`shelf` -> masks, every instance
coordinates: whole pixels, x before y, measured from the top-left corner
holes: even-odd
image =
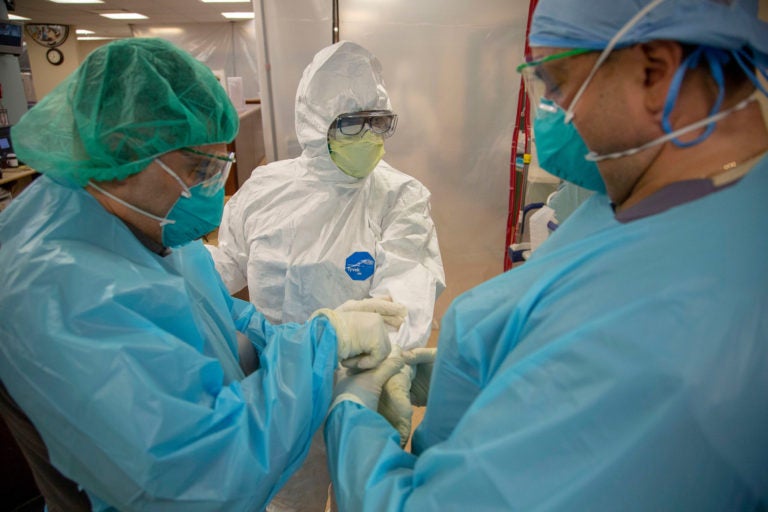
[[[37,174],[38,172],[26,166],[20,166],[19,168],[13,169],[2,169],[2,178],[0,178],[0,185],[14,182],[23,178]]]

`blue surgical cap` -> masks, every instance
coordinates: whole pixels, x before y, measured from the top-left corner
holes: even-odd
[[[701,45],[728,50],[751,49],[756,59],[764,62],[768,57],[768,23],[758,20],[758,0],[665,0],[649,12],[618,41],[618,47],[655,40],[671,40],[686,44]],[[533,47],[544,46],[549,47],[603,49],[616,33],[636,14],[644,7],[649,4],[651,0],[539,0],[532,21],[528,43]]]

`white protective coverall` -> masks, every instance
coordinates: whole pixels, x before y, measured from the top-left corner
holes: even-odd
[[[304,72],[297,91],[295,117],[297,136],[303,152],[298,158],[279,161],[258,168],[227,203],[220,226],[218,247],[209,246],[217,268],[231,293],[238,292],[247,285],[250,299],[271,322],[304,322],[317,308],[338,306],[348,300],[387,296],[407,307],[409,315],[399,331],[391,333],[391,341],[407,349],[426,345],[430,333],[435,300],[446,285],[435,227],[430,214],[430,192],[420,182],[381,161],[367,178],[356,179],[342,172],[331,160],[327,140],[328,127],[339,114],[366,110],[391,108],[378,59],[358,44],[344,41],[321,50]],[[305,502],[313,502],[310,480],[315,481],[316,493],[325,493],[328,483],[326,462],[322,445],[315,441],[305,464],[277,497],[269,510],[319,510]]]

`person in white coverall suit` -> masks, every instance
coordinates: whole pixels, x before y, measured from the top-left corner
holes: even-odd
[[[295,122],[302,155],[257,168],[226,205],[220,229],[218,247],[209,246],[217,268],[230,292],[235,294],[247,285],[250,301],[272,322],[305,322],[317,308],[339,306],[349,300],[387,298],[408,308],[402,327],[389,333],[392,343],[408,350],[426,345],[430,332],[435,301],[446,285],[435,227],[430,214],[430,193],[424,185],[381,160],[384,138],[394,133],[396,120],[383,82],[379,60],[362,46],[344,41],[320,50],[304,71],[296,96]],[[329,482],[323,442],[317,435],[306,462],[271,503],[267,510],[322,510]]]

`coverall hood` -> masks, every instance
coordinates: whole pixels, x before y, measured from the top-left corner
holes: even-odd
[[[382,67],[378,59],[366,49],[352,42],[342,41],[326,48],[317,53],[312,61],[305,69],[296,94],[295,122],[298,140],[302,150],[302,157],[312,159],[312,168],[337,169],[331,160],[327,145],[327,132],[332,121],[339,115],[344,113],[375,109],[391,109],[390,100],[385,88],[382,76]]]

